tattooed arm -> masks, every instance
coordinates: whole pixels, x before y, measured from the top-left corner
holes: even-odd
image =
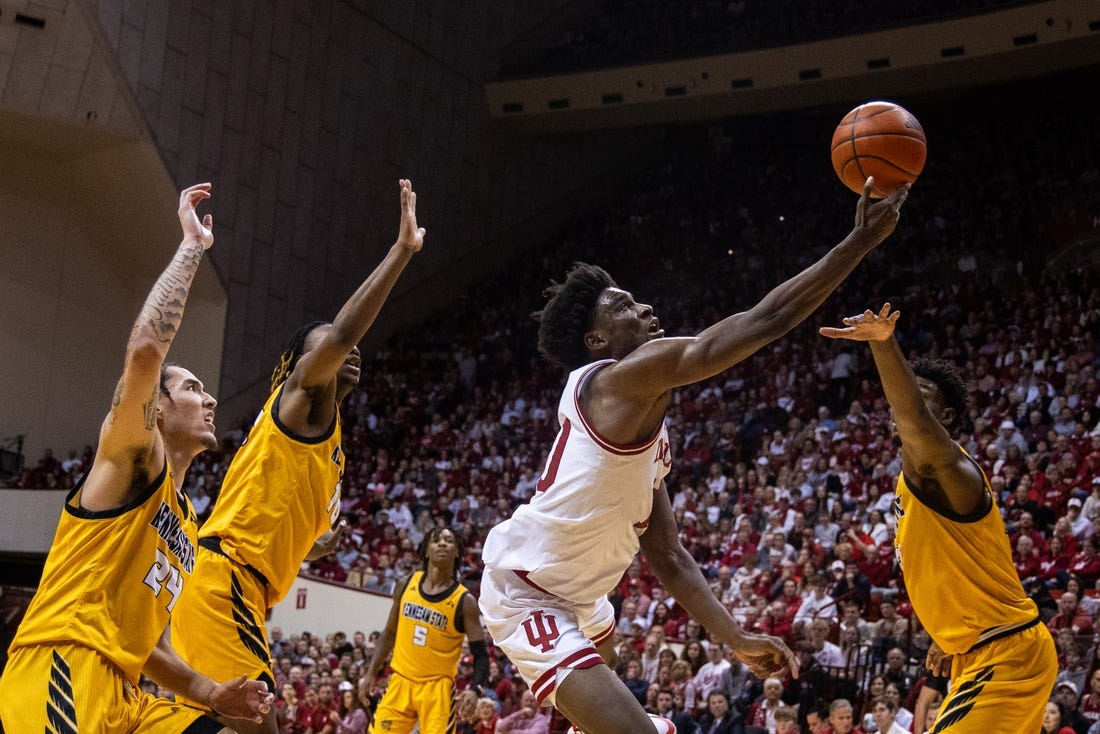
[[[157,424],[161,368],[180,324],[190,288],[204,253],[213,244],[212,219],[208,213],[201,222],[195,209],[199,202],[210,197],[210,183],[190,187],[181,193],[178,212],[184,236],[175,255],[152,288],[132,329],[126,351],[122,376],[117,385],[109,413],[102,424],[97,455],[81,493],[80,505],[89,510],[108,510],[127,504],[155,478],[164,466],[165,450]]]

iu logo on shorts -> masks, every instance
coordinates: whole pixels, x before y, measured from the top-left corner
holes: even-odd
[[[559,636],[555,616],[544,614],[541,610],[537,610],[522,622],[523,628],[532,647],[541,646],[541,652],[548,652],[554,647],[554,643]]]

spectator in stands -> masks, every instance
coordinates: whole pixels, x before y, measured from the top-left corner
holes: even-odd
[[[694,677],[692,682],[697,698],[701,705],[708,700],[709,693],[714,689],[720,686],[723,672],[730,668],[730,664],[726,656],[726,648],[724,643],[713,641],[707,647],[707,654],[708,662],[701,667]]]
[[[1047,703],[1042,723],[1041,734],[1075,734],[1075,730],[1067,723],[1067,718],[1068,710],[1063,702],[1056,700],[1052,700]]]
[[[458,692],[455,699],[454,708],[456,723],[455,734],[476,734],[479,721],[478,712],[478,696],[473,690],[467,689]]]
[[[500,713],[502,717],[506,717],[513,713],[517,705],[515,688],[510,676],[506,674],[500,662],[494,657],[490,655],[488,681],[486,689],[491,691],[500,705]]]
[[[1079,708],[1081,712],[1090,722],[1090,728],[1100,722],[1100,670],[1091,670],[1088,675],[1088,682],[1087,691],[1081,698],[1081,702]]]
[[[776,729],[775,714],[777,710],[787,706],[781,699],[784,690],[782,681],[777,678],[769,678],[764,681],[762,695],[750,705],[745,720],[746,725],[760,727],[772,732]]]
[[[1015,446],[1020,452],[1020,454],[1026,457],[1029,453],[1029,449],[1027,441],[1018,431],[1014,422],[1010,419],[1006,419],[1000,423],[1000,433],[994,444],[1001,456],[1006,454],[1010,446]]]
[[[713,690],[706,697],[706,710],[698,717],[699,727],[701,734],[736,734],[740,729],[740,715],[730,706],[730,702],[725,692],[718,690]]]
[[[1069,562],[1069,572],[1078,578],[1085,587],[1091,589],[1100,577],[1100,557],[1097,553],[1097,537],[1088,537],[1081,541],[1081,548]]]
[[[898,724],[906,731],[910,731],[914,718],[913,713],[906,708],[903,704],[904,692],[901,686],[895,681],[887,678],[883,698],[891,702],[894,707],[894,717]]]
[[[872,627],[872,644],[879,656],[885,651],[908,643],[909,621],[898,614],[894,601],[884,599],[880,602],[879,609],[881,617]]]
[[[877,698],[872,701],[871,706],[872,718],[879,734],[907,734],[910,730],[903,727],[897,722],[895,718],[896,708],[893,702],[887,698]]]
[[[670,669],[670,678],[669,689],[681,698],[683,710],[694,717],[698,699],[694,681],[694,675],[688,661],[682,659],[674,662]]]
[[[1055,685],[1056,692],[1059,685],[1064,682],[1072,682],[1076,691],[1087,690],[1088,669],[1080,646],[1075,640],[1073,644],[1067,646],[1062,655],[1063,661]]]
[[[686,661],[690,667],[692,676],[698,673],[699,669],[708,662],[708,657],[704,646],[701,640],[695,639],[690,639],[685,644],[681,653],[680,659]]]
[[[297,729],[296,721],[299,705],[299,697],[294,685],[288,682],[282,685],[280,691],[280,697],[275,701],[274,708],[276,715],[276,722],[279,734],[302,734]]]
[[[826,591],[826,582],[821,575],[816,573],[805,580],[805,592],[798,610],[793,619],[793,627],[795,634],[800,633],[803,627],[814,620],[819,618],[824,619],[831,624],[837,622],[837,613],[836,602]]]
[[[641,677],[642,673],[642,663],[637,659],[632,659],[626,662],[625,669],[625,673],[623,679],[628,689],[640,703],[645,704],[647,690],[649,686],[650,681]]]
[[[550,719],[549,711],[545,711],[540,708],[534,695],[529,689],[524,689],[520,695],[518,707],[515,712],[501,718],[496,725],[496,734],[548,734]],[[671,694],[668,695],[670,706],[671,704]]]
[[[678,734],[697,734],[698,726],[694,718],[681,709],[677,709],[674,704],[675,699],[673,691],[667,688],[663,688],[658,691],[657,698],[657,714],[673,722]]]
[[[339,702],[336,710],[331,712],[328,726],[320,731],[327,731],[333,734],[365,734],[368,722],[368,717],[356,693],[354,685],[348,681],[342,681],[338,687]]]
[[[850,700],[839,698],[831,702],[829,706],[828,722],[829,727],[822,731],[828,734],[864,734],[863,730],[854,724],[853,715],[853,708]]]
[[[906,654],[900,647],[891,647],[886,654],[886,666],[883,670],[882,674],[887,685],[892,683],[897,685],[899,695],[898,704],[915,684],[915,676],[908,670]],[[889,695],[884,690],[884,695]],[[902,723],[907,726],[907,721]]]
[[[780,707],[775,713],[775,734],[799,734],[797,711],[790,707]]]
[[[1074,682],[1066,680],[1056,684],[1052,699],[1061,703],[1065,708],[1063,723],[1069,726],[1078,734],[1086,734],[1092,722],[1078,710],[1079,696],[1080,690]]]
[[[1094,627],[1091,617],[1081,608],[1076,594],[1072,592],[1066,591],[1058,598],[1057,605],[1058,611],[1047,623],[1048,628],[1053,632],[1063,629],[1070,629],[1076,635],[1087,637],[1093,634]]]
[[[497,702],[493,699],[488,697],[483,697],[478,699],[476,709],[477,719],[474,730],[476,734],[494,734],[499,717],[499,711]]]
[[[829,709],[823,705],[817,704],[810,708],[806,714],[806,725],[810,734],[827,734],[830,729],[829,719],[830,719]]]
[[[810,623],[808,627],[808,641],[814,650],[813,657],[822,668],[844,668],[846,661],[839,647],[827,639],[830,629],[830,623],[824,619],[819,618]]]
[[[873,628],[871,623],[867,622],[861,615],[859,603],[851,600],[847,600],[840,603],[841,617],[839,624],[841,629],[849,627],[855,627],[858,631],[861,642],[865,643],[869,643],[872,637]]]

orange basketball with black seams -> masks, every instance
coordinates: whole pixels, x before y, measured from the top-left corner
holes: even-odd
[[[904,184],[914,182],[922,171],[926,161],[927,145],[923,128],[915,116],[899,105],[885,101],[871,101],[857,107],[844,116],[834,132],[831,145],[831,157],[834,169],[843,183],[854,192],[861,193],[867,177],[874,176],[872,198],[883,198]]]

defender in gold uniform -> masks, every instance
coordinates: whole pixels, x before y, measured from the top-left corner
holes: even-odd
[[[209,195],[209,184],[200,184],[181,193],[179,213],[185,236],[175,256],[150,293],[131,334],[122,375],[109,414],[102,426],[97,455],[86,477],[67,497],[39,588],[10,648],[10,658],[0,683],[0,719],[8,734],[55,732],[219,732],[223,723],[205,714],[215,709],[226,715],[255,717],[268,711],[271,698],[264,685],[239,679],[223,686],[187,667],[169,645],[168,620],[195,564],[196,516],[181,486],[193,457],[217,445],[213,420],[216,403],[190,371],[163,363],[180,321],[191,283],[203,254],[213,244],[210,215],[200,222],[194,207]],[[137,687],[142,672],[170,690],[190,695],[202,709],[188,708],[144,693]]]
[[[454,684],[463,638],[468,637],[474,660],[474,685],[480,688],[488,682],[489,661],[476,600],[457,579],[457,562],[462,553],[457,534],[449,528],[434,528],[425,535],[419,550],[423,570],[415,572],[395,590],[391,612],[361,685],[360,696],[365,699],[367,685],[373,686],[384,663],[392,651],[391,674],[386,691],[375,712],[372,734],[408,734],[418,722],[422,734],[442,734],[453,731],[456,723],[452,706],[455,693]]]
[[[425,231],[416,225],[416,196],[409,181],[399,181],[402,214],[398,239],[382,262],[347,301],[332,323],[316,322],[297,330],[272,377],[272,392],[227,473],[210,517],[201,529],[194,581],[179,601],[173,621],[173,642],[183,658],[198,670],[214,677],[236,669],[273,686],[274,680],[264,620],[267,611],[287,595],[303,561],[327,556],[337,544],[342,526],[334,528],[340,511],[341,477],[344,465],[338,405],[359,381],[360,358],[357,346],[375,319],[402,270],[423,245]],[[240,733],[277,732],[273,711],[258,728],[236,725]]]
[[[869,342],[901,442],[902,472],[898,480],[895,504],[898,529],[894,543],[912,606],[935,643],[926,664],[933,669],[950,664],[951,687],[931,734],[985,734],[1003,729],[1006,721],[1020,732],[1040,730],[1045,706],[1058,673],[1054,642],[1040,619],[1037,606],[1028,598],[1016,574],[1005,529],[993,492],[981,468],[952,439],[947,430],[964,411],[967,399],[965,383],[953,365],[937,360],[919,360],[910,367],[893,336],[899,314],[886,303],[877,315],[870,311],[844,320],[845,328],[822,328],[822,335]]]

